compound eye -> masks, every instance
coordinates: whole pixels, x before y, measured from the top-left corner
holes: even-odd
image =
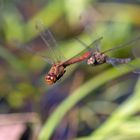
[[[52,76],[48,75],[47,77],[46,75],[46,80],[53,80],[55,78]]]
[[[50,79],[53,80],[55,78],[51,76],[50,75]]]
[[[48,75],[49,76],[46,76],[45,80],[51,79],[52,78]]]
[[[45,82],[46,81],[48,85],[50,85],[56,82],[55,81],[55,80],[53,76],[49,75],[48,74],[45,78]]]

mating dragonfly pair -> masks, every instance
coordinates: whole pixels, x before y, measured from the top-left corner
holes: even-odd
[[[134,67],[127,62],[131,62],[131,58],[115,58],[109,57],[106,53],[120,49],[125,47],[136,42],[140,39],[140,37],[138,37],[117,47],[112,48],[103,52],[100,51],[100,44],[99,44],[102,39],[102,37],[99,38],[94,41],[89,45],[88,46],[83,42],[77,38],[76,39],[78,42],[87,47],[86,48],[86,49],[75,56],[65,61],[60,61],[54,49],[57,45],[57,44],[53,36],[49,30],[46,31],[42,30],[41,29],[39,25],[36,26],[39,31],[39,33],[41,37],[44,42],[46,47],[47,47],[48,51],[52,51],[50,52],[55,55],[56,61],[54,61],[48,57],[41,56],[50,64],[51,64],[51,67],[49,71],[45,76],[45,80],[48,85],[51,85],[55,83],[63,76],[66,71],[66,67],[71,66],[69,65],[74,64],[82,61],[86,61],[88,65],[90,65],[94,66],[106,63],[110,64],[116,67],[119,64],[129,64],[129,66]],[[140,73],[140,71],[139,70],[135,70],[132,72],[136,73]],[[86,50],[88,51],[85,51]]]

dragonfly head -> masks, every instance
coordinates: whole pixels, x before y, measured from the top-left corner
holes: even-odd
[[[48,85],[50,85],[54,84],[57,80],[57,76],[52,74],[53,75],[47,74],[45,77],[45,81],[46,81]]]
[[[47,75],[45,76],[45,80],[48,85],[52,85],[53,84],[57,81],[64,75],[65,71],[66,71],[64,66],[59,64],[58,65],[54,64],[51,68]]]

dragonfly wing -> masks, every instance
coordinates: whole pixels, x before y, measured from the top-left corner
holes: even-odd
[[[112,51],[116,51],[123,48],[132,46],[133,45],[139,41],[140,41],[140,36],[137,37],[131,40],[120,45],[107,50],[102,53],[107,53]]]
[[[83,46],[86,48],[88,45],[77,37],[75,37],[73,38]]]
[[[101,42],[100,42],[103,38],[104,37],[100,37],[92,42],[92,43],[88,45],[84,42],[78,38],[77,37],[73,38],[75,39],[83,46],[87,49],[90,50],[92,49],[93,52],[93,50],[96,51],[100,51],[100,50],[101,44],[100,46]]]
[[[23,45],[25,46],[20,47],[25,50],[25,49],[29,52],[34,55],[36,55],[42,58],[43,60],[52,65],[54,63],[51,58],[44,56],[40,54],[38,54],[40,53],[34,50],[33,49],[31,46]]]
[[[97,40],[95,43],[96,51],[98,51],[98,53],[101,49],[101,44],[100,40]]]
[[[53,64],[55,63],[49,58],[41,55],[39,55],[43,60],[52,65]]]
[[[88,45],[84,43],[84,42],[77,38],[74,38],[81,44],[83,44],[81,45],[85,47],[86,48],[74,56],[75,57],[81,56],[86,52],[92,52],[96,51],[95,47],[97,47],[95,45],[96,43],[101,41],[103,37],[100,37],[98,38],[92,42],[92,43]]]
[[[99,37],[99,38],[93,41],[92,43],[87,46],[87,47],[92,49],[94,51],[100,51],[101,45],[101,41],[103,38],[104,37]]]
[[[36,23],[36,28],[39,32],[40,36],[44,42],[45,45],[49,51],[49,53],[51,53],[53,60],[56,62],[60,61],[61,59],[65,59],[61,57],[64,55],[60,54],[62,53],[58,51],[58,46],[56,41],[54,37],[51,32],[47,29],[46,30],[42,22],[41,21]]]

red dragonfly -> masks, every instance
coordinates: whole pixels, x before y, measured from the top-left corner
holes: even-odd
[[[45,31],[42,25],[38,24],[36,27],[39,32],[40,36],[45,44],[46,48],[47,46],[47,51],[50,53],[46,56],[48,57],[40,55],[38,52],[34,52],[31,48],[28,47],[28,50],[31,52],[38,54],[40,56],[50,64],[51,64],[51,67],[49,71],[45,76],[45,80],[48,85],[51,85],[55,83],[63,76],[66,71],[66,67],[72,64],[86,60],[92,55],[92,53],[91,51],[87,51],[83,53],[82,52],[71,58],[67,60],[63,61],[62,62],[60,57],[59,57],[61,53],[57,51],[57,52],[55,51],[57,46],[56,40],[54,38],[51,32],[48,30]],[[102,39],[102,37],[101,37],[97,39],[91,44],[92,45]]]
[[[102,37],[100,37],[94,41],[89,45],[87,45],[83,42],[77,38],[75,39],[78,40],[82,45],[86,46],[86,50],[85,48],[84,51],[82,51],[75,56],[65,61],[60,61],[60,58],[57,56],[60,56],[60,54],[57,55],[54,48],[52,48],[57,46],[57,44],[53,36],[49,30],[46,31],[42,30],[40,25],[38,25],[37,28],[41,37],[48,49],[48,51],[50,50],[53,56],[53,58],[56,58],[56,60],[52,61],[53,60],[48,57],[41,56],[46,59],[45,60],[52,65],[49,71],[45,76],[45,80],[48,85],[51,85],[55,83],[63,76],[66,71],[66,67],[72,64],[74,64],[83,61],[87,61],[87,64],[90,65],[99,65],[104,63],[108,63],[114,65],[112,66],[116,66],[118,64],[125,64],[131,61],[131,58],[112,58],[106,55],[106,53],[112,51],[126,47],[126,46],[135,43],[138,39],[139,41],[140,37],[135,38],[135,39],[121,45],[105,51],[104,52],[100,52],[99,45],[100,40],[101,42]],[[90,48],[93,48],[94,45],[95,49],[95,50]],[[136,72],[139,73],[139,72],[140,71]]]

